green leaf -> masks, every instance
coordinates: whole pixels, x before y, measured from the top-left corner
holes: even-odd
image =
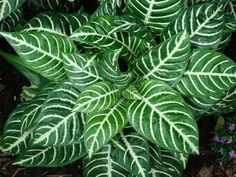
[[[116,51],[114,52],[107,52],[103,54],[100,58],[99,68],[100,72],[100,75],[106,80],[112,83],[116,86],[121,88],[125,88],[132,80],[133,79],[132,74],[131,72],[121,72],[120,67],[118,62],[120,54],[120,51]]]
[[[125,131],[120,133],[119,137],[118,142],[120,142],[121,148],[117,148],[117,150],[114,150],[114,155],[115,159],[117,159],[118,163],[122,165],[124,167],[134,176],[143,177],[147,177],[149,176],[150,166],[150,161],[148,144],[147,140],[142,137],[134,131],[128,127],[124,130]]]
[[[126,89],[121,92],[123,97],[127,99],[135,100],[138,98],[134,95],[139,95],[140,97],[140,95],[138,91],[134,85],[130,84]]]
[[[1,84],[0,85],[0,93],[4,88],[5,86]]]
[[[65,72],[63,68],[63,58],[61,52],[75,52],[76,50],[75,46],[68,38],[55,34],[47,32],[23,32],[5,33],[1,32],[0,35],[4,37],[16,51],[24,60],[27,65],[32,67],[35,72],[40,74],[46,78],[50,80],[56,80],[56,81],[64,79],[66,76]]]
[[[61,5],[62,5],[62,1],[58,0],[43,0],[45,1],[39,0],[29,0],[29,2],[38,7],[42,9],[49,10],[59,10]]]
[[[32,85],[28,87],[27,86],[23,86],[22,89],[21,96],[20,94],[21,98],[22,103],[23,102],[32,100],[40,91],[42,89],[36,85]]]
[[[98,55],[93,53],[88,52],[88,53],[83,54],[77,53],[68,53],[63,55],[64,57],[64,65],[65,71],[69,79],[73,84],[76,87],[80,89],[83,89],[90,85],[103,80],[103,79],[99,74],[98,69],[99,71],[98,65],[96,60],[98,60]]]
[[[87,156],[84,160],[84,173],[83,171],[84,177],[92,177],[96,176],[109,177],[113,176],[116,177],[129,177],[129,174],[124,167],[121,166],[112,155],[114,148],[111,144],[108,144],[104,146],[103,147],[99,152],[95,153],[91,159]]]
[[[152,168],[150,172],[152,176],[153,177],[161,176],[162,177],[173,177],[173,176],[177,177],[181,177],[183,172],[183,168],[181,163],[178,158],[177,158],[174,156],[167,150],[162,149],[156,145],[152,144],[150,144],[150,153],[152,162]]]
[[[32,133],[33,129],[30,129],[22,134],[21,133],[21,120],[24,110],[24,109],[30,104],[26,102],[19,105],[17,107],[10,115],[6,123],[4,128],[3,135],[0,141],[0,150],[9,155],[16,155],[24,151],[27,145],[29,139]]]
[[[118,103],[109,109],[101,112],[97,113],[88,114],[88,116],[85,123],[84,138],[85,146],[87,150],[89,157],[93,157],[91,156],[96,152],[105,144],[122,130],[126,124],[127,124],[128,120],[126,113],[126,108],[124,102],[124,100],[120,100]]]
[[[45,31],[62,35],[71,35],[73,31],[79,27],[88,20],[88,19],[87,15],[83,14],[76,13],[74,14],[70,14],[53,12],[48,11],[50,12],[44,12],[42,13],[37,15],[33,18],[24,26],[23,31],[27,32],[32,31]]]
[[[232,112],[234,112],[236,108],[236,87],[227,92],[223,98],[209,109],[206,113],[207,115],[218,114],[224,114]]]
[[[15,31],[15,29],[21,20],[21,19],[23,15],[23,8],[21,7],[17,9],[13,12],[6,18],[0,23],[0,31]]]
[[[119,26],[114,25],[116,21],[122,19],[122,17],[116,16],[101,16],[103,17],[98,17],[91,20],[75,31],[70,37],[71,39],[79,42],[83,44],[87,44],[91,46],[93,46],[106,51],[113,51],[120,50],[121,52],[121,56],[128,61],[133,59],[137,57],[137,56],[150,48],[150,42],[142,39],[139,37],[135,36],[134,37],[132,33],[122,33],[121,30],[122,29],[128,26],[124,23],[125,27]]]
[[[79,94],[79,91],[73,87],[71,83],[66,80],[58,84],[49,95],[46,100],[41,109],[40,115],[38,116],[36,129],[34,132],[33,137],[34,139],[33,144],[38,144],[42,146],[61,146],[78,143],[82,136],[81,124],[79,119],[79,115],[75,112],[72,112],[73,107],[75,106],[75,102]]]
[[[85,155],[85,149],[83,144],[79,142],[79,144],[55,147],[44,147],[36,146],[34,145],[27,148],[16,160],[13,164],[22,166],[27,167],[59,167],[64,166],[73,162]]]
[[[192,53],[188,67],[180,81],[176,87],[182,95],[190,97],[207,99],[208,98],[218,101],[227,91],[236,86],[236,63],[224,55],[214,51],[210,51],[201,49],[195,49]]]
[[[27,131],[35,127],[39,114],[41,110],[42,106],[46,100],[51,91],[53,90],[56,85],[55,83],[49,83],[40,91],[34,99],[29,102],[29,104],[24,110],[21,120],[21,132],[22,134]]]
[[[230,44],[232,36],[232,33],[230,32],[224,31],[222,34],[222,38],[220,44],[221,45],[219,45],[217,50],[220,51],[224,51],[225,48]]]
[[[191,47],[190,46],[190,39],[186,31],[184,31],[175,36],[174,36],[155,47],[151,49],[148,53],[144,54],[141,58],[138,59],[135,65],[134,70],[135,73],[141,76],[145,79],[155,79],[164,81],[170,85],[172,86],[176,85],[183,73],[187,65],[187,64],[190,54]]]
[[[185,29],[186,29],[190,36],[192,46],[200,48],[213,49],[217,49],[219,45],[221,40],[221,36],[225,25],[224,20],[224,10],[223,5],[218,5],[215,3],[202,3],[204,4],[195,5],[188,8],[178,16],[176,20],[172,21],[164,30],[162,34],[162,38],[165,40],[170,37],[177,34],[181,31]]]
[[[172,21],[173,21],[184,8],[184,3],[180,0],[168,0],[162,1],[154,0],[150,1],[140,0],[127,0],[126,3],[127,8],[133,13],[140,18],[143,22],[143,23],[149,27],[158,34],[160,34],[163,29]]]
[[[23,58],[18,56],[13,55],[8,53],[6,53],[0,50],[0,56],[1,56],[17,69],[18,71],[30,81],[32,85],[37,85],[38,87],[42,87],[46,85],[49,81],[47,79],[40,75],[36,73],[25,63]]]
[[[98,82],[86,88],[86,90],[82,92],[76,102],[76,104],[73,110],[73,111],[86,113],[99,112],[103,111],[111,107],[117,103],[119,98],[119,94],[120,90],[115,88],[110,82],[104,81],[102,82]]]
[[[150,80],[148,81],[144,81],[139,89],[140,96],[133,93],[137,100],[131,100],[128,112],[129,121],[133,128],[149,140],[163,148],[175,151],[186,153],[198,153],[198,132],[197,125],[192,115],[191,111],[181,96],[169,86],[163,82],[155,80]]]
[[[226,12],[226,28],[230,31],[235,32],[236,30],[236,1],[231,1],[233,2],[229,2],[227,3]]]
[[[0,21],[1,21],[7,17],[19,7],[23,4],[25,0],[1,0],[0,3]]]

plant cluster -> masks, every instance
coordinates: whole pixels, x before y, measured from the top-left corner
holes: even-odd
[[[228,45],[232,34],[236,29],[236,6],[235,1],[219,0],[203,2],[198,0],[194,1],[170,0],[154,0],[150,1],[142,0],[100,0],[97,10],[91,15],[86,14],[80,6],[80,1],[38,0],[2,0],[0,4],[1,36],[15,49],[16,56],[0,50],[0,55],[12,64],[26,77],[31,81],[32,86],[23,88],[22,95],[22,101],[11,114],[5,126],[0,143],[1,150],[7,154],[18,156],[14,164],[29,167],[43,166],[48,167],[63,166],[82,158],[84,176],[88,177],[101,176],[144,176],[180,176],[186,166],[188,154],[199,154],[199,135],[196,121],[202,116],[232,112],[236,107],[236,65],[234,61],[220,52]],[[28,21],[24,19],[24,9],[33,9],[39,12]]]
[[[228,163],[236,160],[236,121],[235,114],[234,116],[226,117],[225,119],[222,117],[219,118],[218,123],[221,126],[217,126],[220,128],[217,128],[212,139],[211,146],[211,148],[216,155],[218,156],[219,160],[220,160],[227,164]]]

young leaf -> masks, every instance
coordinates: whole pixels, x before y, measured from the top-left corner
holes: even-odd
[[[150,161],[148,144],[147,140],[142,137],[139,135],[134,131],[128,127],[123,131],[125,132],[121,132],[119,136],[119,140],[121,147],[114,150],[114,154],[115,160],[116,158],[119,164],[120,164],[128,170],[133,176],[146,177],[151,176],[149,175],[150,167]]]
[[[76,87],[80,89],[83,89],[90,85],[91,85],[99,81],[102,81],[103,79],[99,74],[98,69],[99,71],[98,65],[96,60],[98,60],[98,55],[93,53],[89,53],[89,52],[84,54],[76,53],[68,53],[63,55],[64,57],[64,65],[65,71],[69,79],[73,84]]]
[[[40,14],[37,15],[28,22],[24,27],[22,31],[28,32],[31,31],[45,31],[62,35],[66,35],[70,36],[74,30],[81,26],[82,26],[82,24],[89,20],[88,19],[87,15],[83,14],[75,13],[77,14],[70,14],[62,13],[52,12],[48,11],[50,12],[44,12]]]
[[[1,0],[0,3],[0,21],[1,21],[7,17],[19,7],[23,4],[25,0]]]
[[[85,146],[87,150],[89,157],[90,157],[112,138],[122,130],[126,124],[127,124],[128,120],[126,113],[126,108],[124,102],[124,100],[120,100],[118,103],[109,109],[98,113],[95,113],[89,114],[85,123],[84,138]]]
[[[82,92],[76,102],[76,104],[73,110],[73,111],[86,113],[99,112],[103,111],[111,107],[117,103],[119,98],[119,94],[120,90],[115,88],[110,82],[104,81],[102,82],[98,82],[86,88],[86,90]]]
[[[79,119],[79,115],[75,112],[72,112],[73,107],[75,106],[75,102],[79,94],[78,90],[74,88],[72,84],[66,80],[58,84],[49,95],[46,100],[41,109],[40,115],[38,116],[36,129],[33,134],[34,139],[33,144],[38,144],[45,147],[52,146],[62,146],[72,144],[77,144],[80,139],[81,139],[82,135],[81,124]]]
[[[29,147],[18,157],[14,163],[14,165],[18,165],[26,167],[60,167],[72,163],[80,158],[84,155],[86,154],[86,152],[83,143],[78,143],[80,144],[66,145],[68,146],[50,147],[52,146],[46,147],[42,147],[35,145]]]
[[[112,83],[118,87],[121,88],[125,88],[132,80],[132,73],[130,72],[122,73],[120,69],[119,62],[120,51],[116,51],[114,52],[107,52],[103,54],[100,58],[99,68],[100,72],[100,75],[106,80]]]
[[[181,31],[185,29],[186,29],[189,34],[191,39],[191,43],[194,47],[210,49],[217,49],[220,43],[221,37],[224,27],[224,12],[223,5],[219,5],[215,3],[202,3],[204,4],[195,5],[188,8],[178,16],[176,20],[172,21],[164,30],[162,34],[162,38],[165,40],[170,37],[177,34]]]
[[[161,147],[174,151],[186,153],[198,153],[198,132],[197,125],[192,115],[191,111],[181,96],[168,85],[161,81],[154,80],[144,81],[139,89],[140,96],[135,94],[136,93],[132,93],[138,100],[130,100],[130,105],[128,111],[129,122],[135,130],[152,142],[155,143]]]
[[[128,61],[136,57],[143,52],[149,49],[150,47],[150,42],[143,39],[139,37],[135,36],[134,37],[132,33],[122,33],[121,30],[122,26],[118,25],[119,26],[114,26],[116,20],[119,20],[123,18],[121,17],[108,15],[110,16],[104,16],[95,18],[83,25],[74,32],[70,37],[71,39],[79,42],[83,44],[87,44],[91,46],[93,46],[106,51],[115,51],[120,50],[121,52],[121,56],[125,58]],[[125,24],[124,30],[127,26]]]
[[[231,60],[227,57],[217,52],[200,49],[194,49],[187,69],[184,73],[180,81],[176,87],[181,94],[185,96],[199,98],[205,98],[203,99],[211,98],[214,100],[218,100],[231,88],[236,87],[236,66],[235,62]]]
[[[145,79],[155,79],[164,81],[170,85],[173,86],[178,82],[187,65],[188,60],[190,55],[190,39],[186,31],[184,31],[173,37],[163,42],[157,46],[153,48],[147,53],[137,60],[137,61],[134,68],[134,72],[139,75],[143,77]]]
[[[30,104],[26,102],[19,105],[17,107],[10,115],[9,118],[6,123],[4,129],[3,136],[0,141],[0,149],[5,153],[11,155],[16,155],[24,151],[27,145],[29,139],[32,133],[33,129],[30,129],[22,134],[21,133],[21,120],[24,110],[24,109]]]
[[[159,34],[160,34],[163,29],[172,21],[173,21],[184,8],[184,5],[181,0],[167,0],[163,1],[155,0],[150,1],[140,0],[126,0],[126,4],[127,8],[142,20],[144,24],[151,28],[152,29]]]
[[[114,148],[111,144],[108,144],[104,146],[103,147],[99,152],[95,153],[91,159],[87,156],[84,160],[84,177],[92,177],[97,176],[112,177],[110,176],[119,177],[130,177],[129,174],[124,167],[122,167],[118,162],[117,164],[116,158],[113,158],[112,155]]]

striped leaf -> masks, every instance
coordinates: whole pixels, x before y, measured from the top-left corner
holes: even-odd
[[[66,0],[63,5],[62,10],[64,12],[70,12],[75,11],[79,9],[81,5],[81,2],[78,0]]]
[[[21,134],[21,120],[24,110],[29,104],[30,103],[23,103],[19,105],[18,105],[16,109],[11,113],[6,123],[4,128],[3,135],[0,141],[0,150],[7,154],[12,155],[16,155],[24,151],[27,145],[29,139],[32,133],[32,129],[29,130]]]
[[[46,99],[49,94],[53,89],[56,85],[55,83],[51,83],[47,85],[37,94],[37,95],[24,110],[23,115],[21,119],[21,133],[24,134],[24,132],[25,132],[35,127],[37,119],[41,110],[41,108],[43,104],[46,100]]]
[[[118,141],[120,143],[120,147],[115,150],[114,151],[114,155],[118,161],[118,163],[125,167],[133,176],[143,177],[147,177],[149,176],[150,166],[150,161],[148,144],[147,140],[142,137],[139,135],[134,131],[128,127],[124,130],[125,131],[120,133]]]
[[[84,169],[83,173],[84,177],[92,177],[96,176],[105,177],[112,177],[110,176],[119,177],[130,177],[128,171],[127,173],[126,169],[121,166],[112,155],[114,148],[111,144],[108,144],[104,146],[103,147],[100,151],[95,154],[94,154],[92,158],[90,158],[87,156],[84,160]]]
[[[225,25],[224,22],[224,10],[223,5],[218,5],[215,3],[202,3],[204,4],[195,5],[188,8],[179,15],[176,20],[172,21],[164,30],[162,34],[162,38],[165,40],[170,37],[177,34],[181,31],[185,29],[186,29],[189,34],[191,39],[191,43],[194,47],[210,49],[217,49],[219,45],[221,40],[221,36]]]
[[[165,150],[164,150],[153,144],[152,144],[148,147],[150,147],[150,154],[152,162],[153,162],[151,171],[150,172],[151,176],[154,177],[160,177],[158,176],[165,177],[173,177],[173,176],[177,177],[181,177],[183,172],[184,167],[183,169],[181,162],[180,163],[179,159],[172,155],[171,154],[169,151]]]
[[[22,87],[22,91],[20,97],[21,97],[21,101],[23,102],[27,101],[31,101],[40,91],[42,88],[38,87],[40,86],[34,85],[30,85],[29,87],[25,86]]]
[[[210,99],[218,101],[229,89],[236,86],[236,63],[222,54],[214,51],[210,51],[201,49],[195,49],[192,54],[188,67],[180,81],[176,87],[181,94],[185,96],[197,98]]]
[[[220,51],[224,51],[225,48],[230,44],[232,37],[232,32],[230,32],[224,31],[222,34],[220,45],[219,45],[217,50]]]
[[[40,74],[46,78],[50,80],[61,80],[66,77],[65,72],[63,68],[63,58],[61,52],[75,52],[76,50],[75,46],[70,40],[65,37],[55,34],[47,32],[21,32],[5,33],[1,32],[0,35],[4,37],[16,51],[24,60],[27,65],[32,67],[32,68],[36,73]]]
[[[119,61],[120,51],[116,51],[114,52],[107,52],[103,54],[100,58],[100,66],[99,64],[100,75],[106,80],[112,83],[116,86],[121,88],[125,88],[132,80],[132,73],[130,72],[121,72],[119,64]]]
[[[229,31],[235,32],[236,30],[236,1],[231,1],[233,2],[228,2],[226,8],[226,26]]]
[[[129,99],[134,100],[138,98],[134,96],[137,95],[139,95],[140,96],[138,91],[134,85],[130,84],[126,89],[121,92],[123,97],[126,99]],[[136,94],[133,94],[134,93]]]
[[[133,128],[149,140],[163,148],[175,151],[186,153],[198,153],[198,131],[196,123],[192,115],[191,111],[184,101],[182,97],[168,85],[161,81],[153,80],[144,81],[139,89],[140,96],[133,93],[137,100],[131,100],[128,112],[129,121]]]
[[[77,160],[86,154],[84,146],[81,142],[78,144],[55,147],[44,147],[36,146],[34,145],[29,147],[18,157],[14,163],[14,165],[18,165],[26,167],[59,167],[64,166],[73,162]]]
[[[89,157],[93,157],[91,156],[96,152],[111,139],[122,130],[127,123],[128,119],[126,115],[126,110],[127,112],[124,102],[124,100],[120,100],[118,103],[109,109],[98,113],[95,113],[89,114],[87,118],[85,123],[84,138],[85,146],[87,150]]]
[[[206,112],[207,115],[218,114],[224,114],[228,113],[233,112],[236,110],[236,87],[226,93],[224,97],[218,102],[213,106]]]
[[[0,31],[8,31],[6,32],[14,31],[17,26],[21,20],[21,19],[23,15],[23,11],[22,7],[20,7],[13,12],[6,18],[0,23]]]
[[[173,21],[183,9],[184,5],[181,0],[166,0],[162,1],[154,0],[147,1],[143,0],[126,0],[126,5],[128,9],[142,20],[144,24],[151,28],[153,30],[158,34],[160,34],[163,29],[172,21]]]
[[[120,50],[121,52],[121,56],[128,61],[136,57],[140,54],[149,49],[150,45],[149,41],[144,40],[130,33],[122,33],[121,30],[122,26],[114,26],[116,20],[121,20],[119,19],[123,17],[115,16],[101,16],[103,17],[98,17],[91,20],[87,23],[83,25],[79,28],[72,34],[70,38],[83,44],[87,44],[91,46],[93,46],[106,51],[113,51]]]
[[[88,52],[88,53],[83,54],[77,53],[72,53],[64,54],[64,67],[67,75],[69,79],[73,84],[76,87],[80,89],[82,89],[86,87],[99,81],[102,81],[103,79],[100,75],[98,71],[99,70],[97,62],[98,58],[98,55],[93,53]]]
[[[50,12],[44,12],[38,15],[37,15],[33,18],[24,26],[23,31],[27,32],[32,31],[47,31],[47,32],[59,34],[64,35],[71,35],[74,30],[75,30],[88,20],[88,19],[87,15],[83,14],[75,13],[77,14],[70,14],[53,12],[49,11]]]
[[[98,82],[86,88],[86,90],[81,93],[78,98],[76,102],[76,104],[73,110],[73,111],[86,113],[99,112],[103,111],[111,107],[117,103],[119,98],[120,93],[120,90],[115,88],[110,82],[104,81],[102,82]]]
[[[7,17],[19,7],[23,4],[25,0],[0,0],[0,21],[1,21]]]
[[[59,0],[42,0],[44,1],[40,0],[29,0],[29,2],[38,7],[42,9],[49,10],[59,10],[61,6],[63,1]]]
[[[45,147],[52,146],[61,146],[78,143],[82,136],[81,125],[79,118],[79,116],[76,112],[72,112],[73,107],[75,106],[75,102],[79,94],[79,91],[73,87],[71,83],[66,80],[58,84],[49,95],[46,100],[41,109],[40,115],[38,116],[36,129],[33,134],[33,144],[38,144]]]
[[[172,86],[176,85],[183,73],[187,65],[187,64],[190,54],[191,47],[190,46],[190,39],[186,31],[184,31],[173,37],[163,42],[157,46],[153,48],[147,53],[137,60],[137,61],[134,68],[134,72],[138,75],[142,76],[145,79],[155,79],[164,81],[170,85]]]

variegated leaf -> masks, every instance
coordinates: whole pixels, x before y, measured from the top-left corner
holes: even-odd
[[[165,40],[170,37],[177,34],[181,31],[185,29],[187,30],[189,34],[191,39],[191,43],[194,47],[210,49],[217,49],[220,44],[222,32],[223,32],[225,24],[224,19],[224,9],[222,4],[220,5],[213,3],[202,3],[204,4],[195,5],[188,8],[179,15],[176,20],[172,21],[164,30],[162,34],[162,38]]]
[[[61,52],[69,53],[70,52],[75,52],[76,48],[74,44],[67,38],[59,35],[47,32],[20,32],[6,33],[0,32],[0,35],[4,37],[16,51],[24,60],[27,65],[32,67],[32,69],[46,78],[50,80],[63,80],[66,76],[63,66],[63,58]]]
[[[40,14],[37,15],[33,18],[24,26],[23,31],[27,32],[32,31],[45,31],[62,35],[71,35],[73,31],[79,27],[88,20],[88,18],[86,14],[81,14],[77,13],[73,14],[60,13],[54,12],[48,11],[50,12],[44,12]]]
[[[0,21],[1,21],[7,17],[19,7],[26,1],[24,0],[0,0]]]
[[[114,151],[114,155],[115,159],[117,159],[119,164],[120,164],[128,170],[133,176],[142,177],[149,177],[150,165],[149,149],[147,140],[142,137],[134,131],[128,127],[124,130],[125,131],[120,133],[118,141],[121,145],[115,150]]]
[[[224,55],[214,51],[210,51],[201,49],[195,49],[192,54],[188,67],[176,88],[182,95],[190,97],[207,99],[208,98],[218,101],[227,91],[236,86],[236,63]]]
[[[103,147],[99,152],[95,153],[91,159],[87,156],[84,160],[84,170],[83,175],[84,173],[84,177],[92,177],[96,176],[103,177],[130,177],[129,173],[127,172],[125,168],[120,165],[116,160],[116,158],[112,157],[112,154],[114,150],[114,147],[110,144],[108,144],[104,146]]]
[[[173,37],[163,42],[157,46],[153,48],[147,53],[137,60],[137,61],[134,68],[134,72],[138,75],[142,76],[145,79],[155,79],[164,81],[170,85],[172,86],[176,85],[183,73],[188,63],[188,61],[190,54],[191,47],[190,46],[190,39],[186,31],[184,31]]]
[[[132,58],[133,59],[150,48],[150,42],[136,36],[134,36],[130,33],[122,33],[121,31],[121,27],[119,26],[114,26],[116,20],[118,20],[123,17],[115,16],[101,16],[103,17],[98,17],[91,20],[87,23],[83,25],[74,32],[70,37],[71,39],[79,42],[83,44],[87,44],[98,48],[107,51],[113,51],[120,50],[121,52],[121,56],[128,61],[132,62]]]
[[[21,120],[24,110],[24,109],[30,104],[26,102],[19,105],[10,115],[6,123],[4,128],[3,135],[0,141],[0,150],[7,154],[12,155],[16,155],[24,151],[27,145],[29,139],[32,133],[33,129],[30,129],[22,134],[21,133]]]
[[[165,83],[161,81],[153,80],[149,80],[143,82],[139,90],[140,95],[136,95],[135,93],[131,93],[138,99],[136,100],[130,100],[130,105],[128,111],[129,122],[135,130],[152,142],[160,146],[160,147],[175,151],[186,153],[193,153],[197,154],[199,152],[198,147],[198,132],[197,125],[192,115],[191,111],[181,96],[169,86]]]
[[[40,0],[29,0],[29,2],[38,7],[42,9],[49,10],[59,10],[61,5],[62,5],[62,2],[64,1],[58,0],[42,0],[44,1]]]
[[[54,146],[61,146],[78,143],[82,136],[81,124],[79,119],[79,115],[75,112],[72,112],[72,110],[75,105],[76,100],[79,94],[78,90],[74,88],[72,84],[66,80],[58,84],[49,95],[46,100],[41,109],[40,115],[38,116],[36,129],[33,134],[33,144],[37,144],[41,145],[45,147]]]
[[[78,143],[80,144],[66,145],[68,146],[50,147],[52,146],[46,147],[41,147],[36,145],[30,146],[18,157],[14,163],[14,165],[18,165],[26,167],[59,167],[64,166],[73,162],[77,160],[87,153],[86,152],[83,143]]]
[[[85,146],[87,150],[89,157],[90,157],[95,153],[112,138],[117,134],[124,128],[128,121],[126,109],[126,107],[124,103],[124,100],[120,100],[118,103],[109,109],[98,113],[94,113],[88,114],[88,116],[85,123],[84,138]]]
[[[21,119],[21,133],[23,136],[24,132],[28,131],[33,128],[35,127],[37,119],[41,110],[42,105],[43,105],[46,100],[47,97],[56,85],[55,83],[51,83],[47,85],[46,85],[37,95],[34,99],[30,101],[30,103],[24,110],[23,115]]]
[[[120,67],[118,62],[120,54],[120,51],[116,51],[114,52],[107,52],[103,54],[100,58],[100,61],[99,65],[100,75],[106,80],[112,83],[116,86],[120,88],[125,88],[132,80],[132,73],[128,71],[129,72],[121,72]]]
[[[126,5],[130,11],[140,18],[143,22],[146,25],[152,29],[159,34],[160,34],[163,29],[172,21],[173,21],[184,8],[184,3],[180,0],[166,0],[162,1],[156,0],[152,0],[148,1],[144,0],[126,0]]]
[[[98,58],[98,56],[97,54],[88,52],[88,53],[83,54],[77,53],[72,53],[64,54],[64,67],[67,75],[69,79],[73,84],[76,87],[80,89],[83,89],[90,85],[103,80],[98,71],[99,69],[97,62]]]
[[[226,8],[226,26],[229,31],[235,32],[236,30],[236,1],[231,1],[233,2],[228,2]]]
[[[76,104],[73,110],[73,111],[86,113],[99,112],[103,111],[111,107],[117,103],[119,99],[120,91],[120,89],[116,89],[111,83],[106,81],[101,81],[103,82],[98,82],[86,88],[79,96],[76,102]]]
[[[150,172],[151,176],[154,177],[181,177],[184,169],[179,159],[172,155],[171,154],[169,151],[165,150],[164,150],[153,144],[152,144],[148,147],[150,147],[150,153],[152,162],[153,162],[151,171]]]
[[[134,95],[139,95],[140,96],[138,91],[134,85],[130,84],[126,89],[121,92],[123,97],[126,99],[129,99],[134,100],[138,98]],[[133,94],[134,93],[136,94]]]
[[[0,31],[5,31],[9,32],[11,31],[15,31],[15,29],[21,20],[21,19],[23,15],[23,8],[21,7],[17,9],[13,12],[6,18],[1,22],[0,23]]]

